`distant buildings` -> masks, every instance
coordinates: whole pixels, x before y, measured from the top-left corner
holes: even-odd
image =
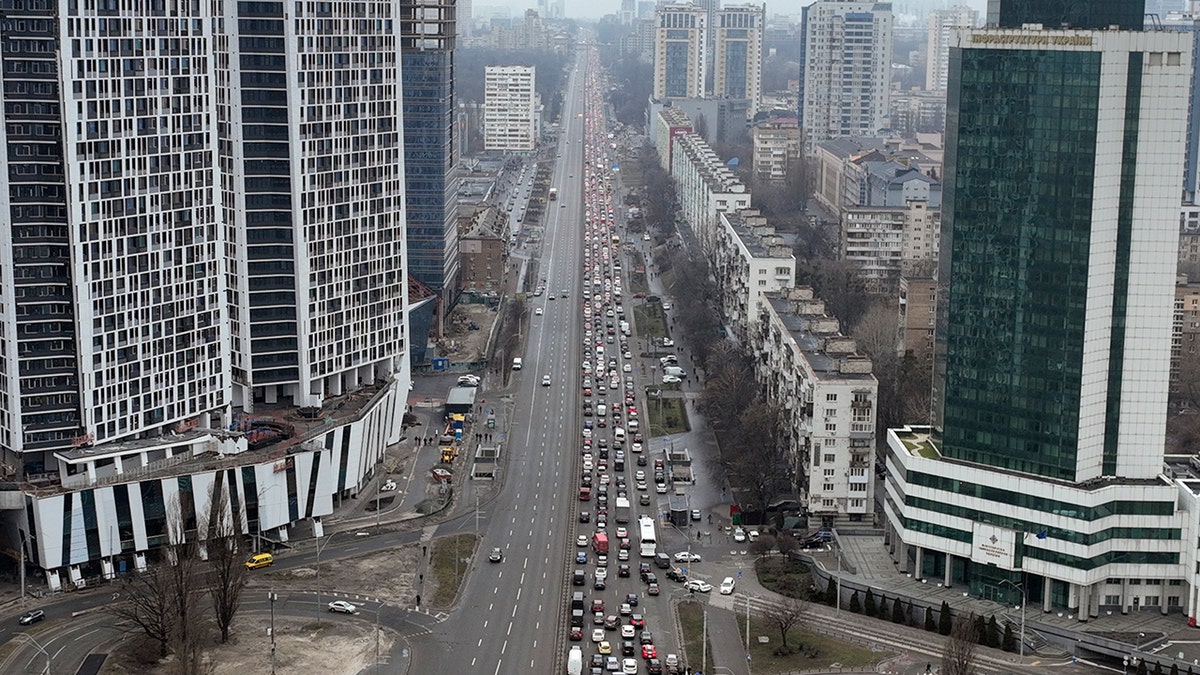
[[[749,117],[761,108],[762,93],[763,36],[765,25],[765,8],[760,5],[747,4],[743,5],[731,5],[715,10],[711,32],[714,36],[713,67],[714,74],[711,95],[716,98],[749,99]]]
[[[531,66],[488,66],[485,70],[484,151],[531,153],[535,151],[538,137],[538,99],[535,89],[535,68]]]
[[[753,125],[751,129],[752,151],[752,168],[757,179],[771,183],[782,183],[786,181],[790,170],[800,160],[802,135],[796,118],[771,118]]]
[[[928,20],[926,71],[925,90],[945,92],[948,82],[949,53],[956,29],[976,27],[979,23],[978,11],[966,6],[959,5],[949,8],[930,12]]]
[[[984,597],[1072,612],[1083,622],[1109,611],[1184,611],[1195,618],[1197,606],[1195,483],[1166,477],[1164,451],[1175,276],[1176,249],[1182,142],[1185,134],[1191,36],[1142,30],[1142,2],[1064,4],[1015,0],[997,3],[991,29],[959,31],[951,48],[943,236],[941,241],[932,426],[888,431],[886,520],[890,545],[902,570]],[[1033,116],[998,123],[995,112],[999,107],[1041,111]]]
[[[893,18],[890,3],[846,0],[819,0],[803,9],[802,44],[801,123],[805,134],[805,152],[811,156],[819,142],[839,137],[872,135],[888,126],[892,55],[892,32]]]
[[[658,6],[655,13],[656,21],[653,98],[660,100],[671,98],[702,98],[705,92],[705,75],[708,61],[707,28],[708,15],[705,10],[689,3],[666,3]]]

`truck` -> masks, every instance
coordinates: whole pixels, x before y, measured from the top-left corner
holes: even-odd
[[[615,521],[619,524],[626,524],[629,522],[631,510],[631,505],[629,499],[626,497],[618,497],[615,502]]]
[[[583,671],[583,656],[581,647],[577,646],[572,646],[569,653],[567,663],[567,675],[582,675]]]
[[[548,196],[550,201],[557,201],[557,188],[549,188]]]
[[[593,535],[592,546],[596,554],[607,554],[609,550],[609,541],[606,533],[601,532],[597,532]]]

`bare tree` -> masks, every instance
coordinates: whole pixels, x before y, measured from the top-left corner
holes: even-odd
[[[764,556],[769,554],[776,549],[776,538],[768,534],[763,534],[750,544],[748,548],[749,553],[756,556]]]
[[[204,641],[206,630],[202,607],[205,584],[199,553],[197,525],[198,521],[188,509],[182,508],[176,498],[167,509],[167,521],[172,543],[167,545],[166,553],[169,564],[160,567],[159,574],[167,574],[168,580],[166,588],[170,595],[170,604],[176,615],[172,639],[172,645],[176,658],[173,669],[181,675],[193,675],[202,672],[200,649]]]
[[[113,605],[109,608],[117,617],[119,622],[139,630],[159,645],[159,658],[167,656],[174,635],[177,616],[173,603],[170,588],[170,575],[162,573],[160,569],[152,569],[128,577],[123,581],[120,592],[121,602]]]
[[[722,430],[732,430],[737,428],[738,420],[757,393],[757,386],[750,368],[729,363],[716,370],[708,368],[709,376],[705,383],[704,395],[700,404],[703,412],[715,429]]]
[[[790,489],[786,450],[782,441],[782,409],[775,403],[754,402],[738,418],[736,432],[727,440],[731,451],[726,461],[730,477],[735,486],[750,493],[757,508],[764,511],[769,507],[774,498]]]
[[[898,334],[898,309],[893,303],[875,302],[863,314],[854,325],[851,332],[860,350],[872,358],[875,362],[896,361]]]
[[[788,644],[788,635],[791,630],[802,624],[809,612],[808,603],[797,598],[787,597],[782,597],[768,607],[765,613],[767,620],[779,630],[782,645],[781,649],[786,653],[790,653],[790,648]]]
[[[222,479],[224,474],[219,472],[210,492],[210,506],[207,521],[207,547],[209,564],[208,591],[223,644],[228,641],[231,624],[240,607],[240,602],[246,583],[247,569],[243,563],[242,540],[239,530],[240,514],[231,511],[228,492]]]
[[[962,616],[955,618],[951,632],[946,641],[943,651],[943,658],[942,675],[973,675],[977,674],[976,659],[976,651],[978,646],[979,636],[976,617],[972,616]]]

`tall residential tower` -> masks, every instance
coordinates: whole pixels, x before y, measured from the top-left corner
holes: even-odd
[[[804,8],[802,31],[801,121],[805,140],[806,154],[813,155],[817,143],[841,136],[860,136],[871,135],[888,126],[893,17],[891,3],[854,0],[820,0]]]
[[[660,100],[671,98],[703,98],[705,91],[705,78],[708,58],[707,37],[708,11],[693,4],[667,3],[658,6],[655,15],[656,25],[654,59],[654,76],[653,99]]]
[[[748,116],[752,117],[761,104],[762,93],[763,36],[765,25],[765,11],[762,5],[747,4],[723,7],[715,12],[715,23],[712,29],[714,36],[714,78],[711,95],[717,98],[749,99]]]
[[[947,90],[949,51],[956,29],[976,27],[979,23],[978,12],[970,7],[960,5],[948,9],[931,11],[928,20],[926,74],[925,89],[931,91],[943,91]]]

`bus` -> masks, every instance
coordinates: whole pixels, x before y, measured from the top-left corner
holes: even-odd
[[[654,521],[651,517],[643,516],[639,520],[639,553],[641,557],[654,557],[656,554],[656,541]]]

